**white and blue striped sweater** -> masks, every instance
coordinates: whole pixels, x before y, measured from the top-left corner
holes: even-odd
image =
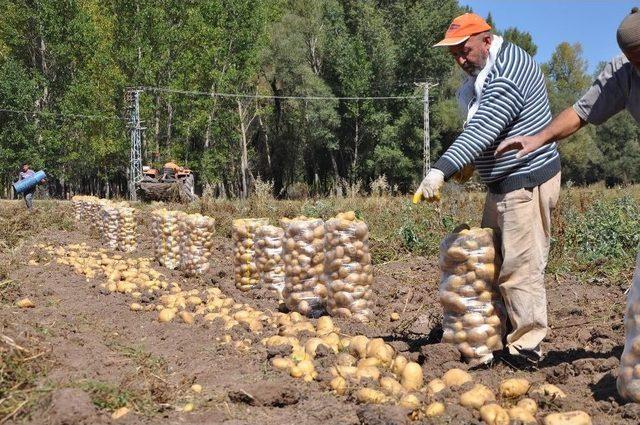
[[[520,159],[515,158],[516,151],[511,151],[499,157],[494,157],[494,152],[499,143],[506,138],[519,135],[534,135],[552,121],[543,74],[531,56],[516,45],[505,42],[497,56],[495,65],[484,83],[482,97],[478,110],[460,135],[433,166],[443,172],[447,179],[466,165],[473,163],[478,171],[482,180],[492,193],[506,193],[517,189],[534,187],[544,183],[560,171],[560,159],[555,142],[543,146]]]

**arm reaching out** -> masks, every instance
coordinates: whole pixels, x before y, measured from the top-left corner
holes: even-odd
[[[575,111],[573,107],[569,107],[563,111],[547,126],[543,130],[536,134],[531,136],[517,136],[507,139],[500,143],[495,152],[495,156],[499,156],[508,151],[513,150],[518,150],[516,157],[520,158],[534,151],[545,144],[560,140],[570,136],[587,124]]]

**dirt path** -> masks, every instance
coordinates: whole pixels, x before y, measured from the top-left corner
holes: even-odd
[[[360,406],[347,398],[332,395],[322,382],[304,383],[272,368],[267,360],[272,354],[259,343],[262,335],[232,335],[252,339],[251,349],[243,351],[215,340],[226,333],[219,323],[157,323],[155,312],[134,312],[129,310],[130,297],[101,290],[102,277],[88,281],[70,267],[40,259],[39,265],[26,265],[31,256],[8,271],[12,287],[3,289],[0,310],[0,332],[31,353],[45,370],[38,376],[27,418],[32,424],[112,423],[111,411],[127,403],[133,409],[116,423],[191,424],[316,424],[405,423],[405,413],[400,408]],[[622,403],[616,398],[615,381],[624,335],[622,320],[625,299],[621,289],[596,286],[551,277],[549,285],[550,321],[554,329],[543,345],[548,357],[536,370],[525,370],[498,360],[492,368],[472,371],[475,380],[496,389],[502,379],[520,375],[535,383],[545,381],[559,385],[569,397],[540,407],[543,412],[580,409],[588,412],[596,424],[640,424],[640,406]],[[466,368],[453,348],[438,343],[440,307],[436,297],[438,274],[436,258],[413,258],[376,267],[377,315],[373,324],[355,325],[336,321],[344,333],[383,337],[399,351],[422,364],[426,381],[435,378],[451,367]],[[212,269],[201,279],[186,279],[178,273],[154,267],[186,289],[216,286],[240,303],[246,303],[264,311],[277,309],[277,303],[268,292],[241,293],[232,285],[231,241],[219,238]],[[82,242],[97,248],[99,242],[80,229],[73,231],[46,231],[32,241],[59,246]],[[478,414],[452,404],[440,420],[426,423],[480,423]],[[138,250],[129,256],[150,256],[150,237],[145,233]],[[18,309],[11,304],[24,296],[34,301],[36,308]],[[389,316],[392,311],[400,312],[400,320],[391,323]],[[190,389],[194,382],[203,386],[201,394]],[[190,402],[196,407],[192,412],[180,411]]]

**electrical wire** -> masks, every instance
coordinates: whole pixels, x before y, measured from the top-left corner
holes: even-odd
[[[422,99],[422,96],[379,96],[357,97],[358,96],[348,97],[318,96],[287,96],[269,95],[249,94],[227,93],[192,91],[166,88],[145,86],[140,89],[151,91],[171,93],[195,96],[222,97],[252,99],[275,99],[306,100],[393,100],[416,99]]]
[[[12,109],[0,108],[0,112],[15,113],[19,114],[32,115],[52,116],[57,117],[82,118],[94,119],[113,120],[125,120],[127,119],[112,116],[96,115],[73,114],[57,113],[41,111],[36,111],[18,110]]]

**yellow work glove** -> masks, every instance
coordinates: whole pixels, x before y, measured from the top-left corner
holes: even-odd
[[[418,204],[423,198],[426,200],[432,202],[438,202],[440,199],[440,191],[444,183],[444,175],[439,169],[431,169],[422,181],[413,198],[413,203]]]

